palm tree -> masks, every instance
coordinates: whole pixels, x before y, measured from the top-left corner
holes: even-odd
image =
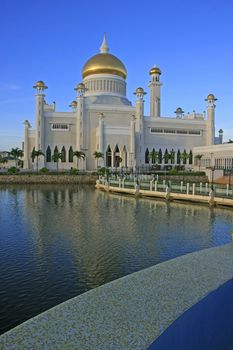
[[[38,173],[38,165],[39,157],[41,156],[45,156],[43,152],[40,150],[36,151],[34,147],[31,154],[32,161],[33,160],[36,158],[37,158],[37,163],[36,161],[37,169],[37,175]]]
[[[168,152],[166,148],[163,158],[166,165],[169,161],[170,159],[171,161],[171,154],[169,153]]]
[[[198,161],[199,170],[200,172],[200,162],[203,156],[203,154],[197,154],[196,156],[195,154],[195,159],[199,160]]]
[[[183,164],[186,164],[187,160],[189,157],[188,152],[187,154],[186,150],[184,150],[181,155],[181,158],[183,162]]]
[[[153,164],[157,164],[159,159],[159,152],[157,152],[153,149],[149,154],[149,159],[151,159],[151,161]]]
[[[77,170],[78,168],[78,164],[80,159],[83,159],[84,161],[85,157],[86,157],[84,152],[80,151],[76,150],[78,151],[74,151],[73,154],[73,156],[77,157]]]
[[[61,152],[55,152],[52,157],[52,159],[56,164],[57,162],[57,176],[58,174],[58,167],[59,159],[62,159],[63,155]]]
[[[21,150],[17,147],[18,148],[12,148],[10,152],[7,153],[13,157],[15,161],[16,168],[17,170],[19,158],[22,158],[23,156],[23,151]]]
[[[98,161],[101,157],[103,160],[104,156],[102,152],[95,151],[93,154],[94,157],[97,161],[97,169],[98,167]]]

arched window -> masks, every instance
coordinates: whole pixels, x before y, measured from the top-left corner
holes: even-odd
[[[145,154],[145,164],[149,164],[149,151],[147,147]]]
[[[163,154],[160,147],[159,152],[159,158],[158,156],[159,160],[159,164],[162,164],[163,156]]]
[[[48,146],[46,152],[46,162],[51,162],[51,150],[50,146]]]
[[[193,162],[193,157],[192,150],[190,150],[189,155],[189,164],[191,165]]]
[[[115,146],[114,155],[114,167],[119,167],[120,165],[120,153],[118,145]]]
[[[61,160],[62,162],[66,162],[66,150],[64,146],[63,145],[61,152],[62,155]]]
[[[106,152],[106,165],[107,167],[111,167],[112,161],[112,153],[111,148],[109,145]]]
[[[164,153],[163,160],[164,158],[164,163],[167,164],[168,164],[169,156],[168,150],[166,149]]]
[[[69,162],[72,163],[73,161],[73,152],[72,145],[69,149]]]
[[[181,154],[179,149],[177,152],[177,164],[180,164],[181,162]]]
[[[172,149],[170,155],[171,160],[171,164],[174,164],[175,162],[175,153],[174,149]]]
[[[151,158],[152,164],[155,164],[156,162],[156,154],[155,149],[154,147],[151,153],[153,154],[151,154]]]
[[[59,153],[58,148],[59,147],[55,146],[54,151],[54,156],[55,156]]]

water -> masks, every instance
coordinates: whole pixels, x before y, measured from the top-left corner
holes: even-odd
[[[87,186],[39,185],[0,187],[0,334],[45,310],[68,299],[100,285],[133,272],[186,253],[230,242],[231,238],[230,233],[233,228],[233,214],[232,210],[173,203],[168,204],[164,202],[103,193]]]

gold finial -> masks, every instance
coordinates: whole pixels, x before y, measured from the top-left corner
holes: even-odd
[[[100,48],[100,52],[103,53],[107,53],[109,52],[109,48],[107,44],[106,35],[106,33],[104,33],[104,36],[102,44]]]

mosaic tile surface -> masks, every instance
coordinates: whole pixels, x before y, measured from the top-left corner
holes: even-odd
[[[71,349],[86,350],[92,349],[111,350],[139,350],[147,349],[152,342],[178,317],[186,310],[210,292],[229,279],[233,277],[233,243],[221,247],[208,249],[183,256],[135,273],[90,291],[57,306],[45,312],[0,336],[0,350],[21,349],[40,350],[51,349],[67,350]]]

